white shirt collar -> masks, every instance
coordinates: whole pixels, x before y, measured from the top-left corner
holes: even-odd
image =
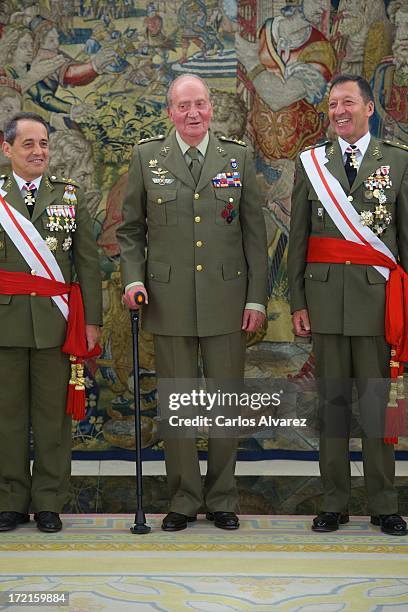
[[[206,151],[208,146],[209,138],[209,134],[208,131],[202,140],[196,147],[203,157],[205,157]],[[179,133],[176,130],[176,138],[179,145],[182,153],[184,157],[185,154],[191,146],[191,145],[187,144],[181,137]]]
[[[20,191],[22,191],[23,187],[27,182],[34,183],[37,190],[38,191],[42,179],[42,175],[30,181],[27,181],[19,176],[13,171],[13,175],[15,180],[16,181]]]
[[[362,157],[364,157],[369,145],[371,137],[370,132],[368,132],[356,142],[354,144],[357,148]],[[338,137],[338,141],[341,148],[342,154],[344,159],[346,148],[351,145],[340,137]]]

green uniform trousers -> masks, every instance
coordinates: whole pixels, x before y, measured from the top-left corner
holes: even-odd
[[[362,447],[365,483],[368,501],[368,510],[370,514],[396,514],[398,507],[397,494],[394,484],[395,468],[394,449],[393,445],[386,445],[383,440],[384,430],[384,417],[388,394],[388,384],[386,380],[389,376],[390,349],[383,336],[368,337],[319,334],[313,334],[313,343],[316,360],[316,376],[318,381],[320,424],[320,469],[324,493],[322,510],[329,512],[347,512],[351,485],[349,450],[349,431],[351,415],[352,389],[354,378],[357,391],[360,424],[362,429]]]
[[[193,517],[203,505],[210,511],[238,511],[238,495],[234,476],[238,438],[233,435],[221,438],[211,437],[211,429],[208,444],[208,462],[204,488],[202,492],[201,478],[196,441],[193,435],[183,436],[173,436],[164,434],[166,467],[170,501],[170,511],[181,513]],[[171,379],[199,379],[198,354],[200,348],[204,376],[221,387],[223,381],[242,380],[244,372],[246,334],[240,331],[230,334],[206,337],[187,337],[154,335],[154,340],[156,359],[156,369],[158,378]]]
[[[71,463],[71,417],[66,414],[66,397],[69,378],[69,357],[61,352],[60,347],[45,349],[10,347],[0,347],[0,451],[0,511],[28,512],[31,502],[33,511],[46,511],[61,512],[68,494]],[[32,425],[34,444],[34,464],[30,475],[29,448],[30,421]]]

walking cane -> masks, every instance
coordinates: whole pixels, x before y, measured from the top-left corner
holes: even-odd
[[[133,375],[134,395],[135,417],[135,439],[136,461],[136,512],[133,526],[129,530],[134,534],[145,534],[151,532],[151,527],[147,525],[142,503],[143,501],[142,478],[141,436],[140,394],[139,375],[139,361],[138,342],[139,320],[139,310],[131,310],[130,313],[132,332],[133,352]],[[146,301],[143,292],[139,291],[135,295],[135,301],[138,305],[142,305]]]

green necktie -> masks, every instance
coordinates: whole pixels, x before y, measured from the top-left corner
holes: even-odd
[[[190,147],[187,152],[191,159],[191,162],[189,168],[194,180],[197,185],[201,172],[201,164],[200,162],[197,148],[193,147]]]

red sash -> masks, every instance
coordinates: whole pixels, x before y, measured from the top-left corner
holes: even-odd
[[[387,343],[391,345],[391,356],[390,367],[392,385],[400,376],[400,385],[401,387],[404,368],[403,362],[408,362],[408,275],[401,266],[382,253],[367,244],[360,244],[346,240],[335,238],[328,238],[310,237],[308,245],[307,262],[314,263],[339,263],[343,264],[347,261],[353,264],[361,264],[387,267],[391,271],[386,287],[385,336]],[[396,398],[390,397],[389,407],[397,407],[401,409],[398,415],[387,414],[385,441],[391,443],[399,442],[395,429],[405,430],[404,420],[405,414],[405,406],[402,402],[403,388],[398,390],[394,389]],[[393,389],[391,389],[391,397],[393,394]]]
[[[87,351],[84,309],[80,285],[76,283],[68,284],[23,272],[10,272],[0,269],[0,293],[8,295],[27,295],[34,293],[41,297],[49,297],[59,295],[69,294],[69,311],[65,341],[61,349],[65,353],[70,355],[71,363],[71,377],[68,390],[67,401],[67,414],[72,415],[74,419],[79,420],[85,418],[85,401],[84,370],[83,361],[87,358],[98,356],[102,350],[97,344],[92,351]]]

